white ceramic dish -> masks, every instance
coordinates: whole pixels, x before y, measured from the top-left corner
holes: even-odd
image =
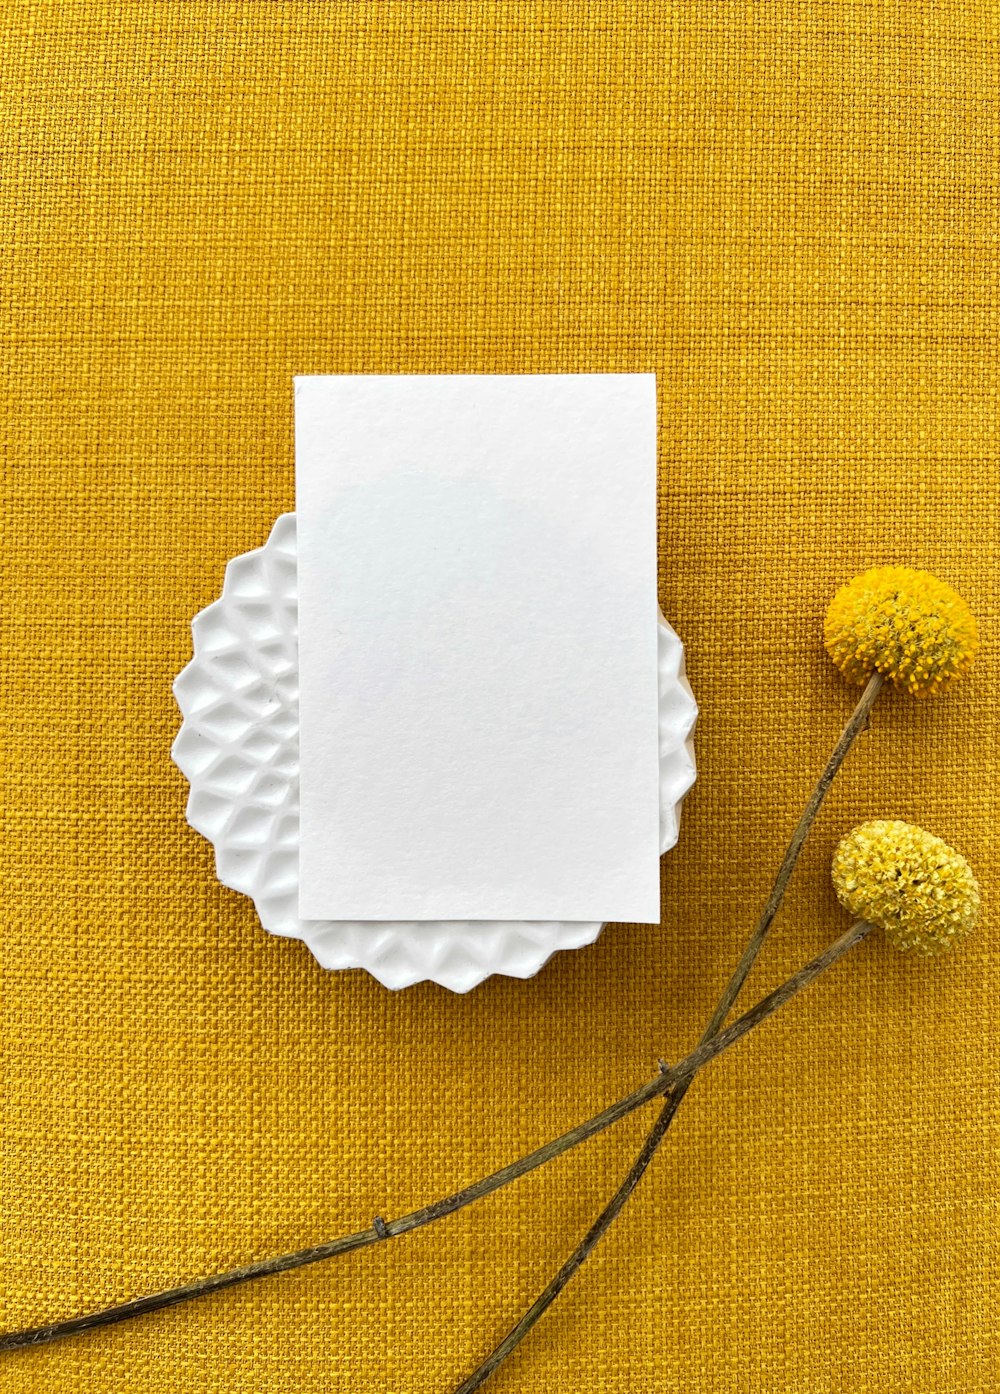
[[[194,656],[174,682],[174,693],[184,719],[171,754],[191,785],[186,814],[191,825],[213,843],[220,882],[253,898],[263,927],[273,934],[302,939],[326,969],[363,968],[392,990],[426,980],[463,993],[493,974],[529,978],[557,951],[593,943],[603,927],[600,923],[552,922],[302,922],[298,917],[298,722],[296,533],[294,513],[279,517],[264,547],[237,557],[227,565],[222,596],[193,620]],[[691,734],[698,710],[684,672],[683,644],[661,615],[659,627],[661,852],[677,841],[681,801],[696,777]]]

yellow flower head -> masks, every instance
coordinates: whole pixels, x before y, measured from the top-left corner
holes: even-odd
[[[877,819],[857,827],[840,842],[833,860],[833,881],[839,900],[855,917],[880,925],[895,948],[933,955],[944,952],[973,929],[981,900],[977,883],[966,860],[941,839],[910,823]]]
[[[967,672],[979,648],[976,621],[961,597],[949,586],[927,572],[904,567],[885,567],[870,569],[841,588],[829,606],[824,625],[825,644],[830,657],[848,681],[862,686],[876,669],[916,697],[934,695],[943,685]]]

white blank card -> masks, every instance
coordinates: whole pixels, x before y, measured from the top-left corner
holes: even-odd
[[[304,919],[411,920],[539,920],[659,922],[655,377],[603,374],[526,376],[307,376],[295,382],[300,692],[300,914]]]

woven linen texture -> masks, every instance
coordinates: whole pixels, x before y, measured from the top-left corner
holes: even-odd
[[[396,1215],[447,1192],[587,1116],[693,1045],[759,908],[792,823],[855,699],[821,651],[821,615],[836,585],[870,564],[927,566],[958,587],[980,618],[985,649],[969,680],[933,703],[887,693],[824,809],[749,994],[764,992],[847,926],[828,883],[835,840],[854,823],[880,815],[919,821],[970,857],[987,894],[982,930],[949,961],[910,962],[873,940],[699,1079],[649,1177],[597,1254],[494,1383],[498,1393],[663,1394],[984,1394],[997,1388],[997,1088],[998,214],[1000,207],[997,10],[993,3],[598,3],[73,3],[8,3],[1,42],[4,326],[6,838],[4,916],[3,1327],[68,1315]],[[324,974],[301,945],[267,937],[247,902],[216,884],[210,847],[184,824],[185,783],[168,759],[178,721],[169,683],[190,655],[189,618],[218,594],[226,559],[259,543],[293,499],[291,375],[339,372],[656,371],[660,393],[662,605],[685,640],[699,703],[699,781],[685,807],[680,845],[665,859],[662,926],[610,926],[594,947],[555,959],[533,982],[495,980],[462,999],[427,985],[392,996],[362,974]],[[449,1222],[358,1254],[91,1336],[0,1359],[1,1394],[438,1393],[469,1371],[542,1286],[622,1176],[650,1116],[642,1116]]]

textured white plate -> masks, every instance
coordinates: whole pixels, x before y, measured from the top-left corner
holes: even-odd
[[[184,719],[171,753],[190,783],[187,821],[214,844],[218,877],[224,885],[253,897],[263,927],[274,934],[302,939],[325,968],[364,968],[388,988],[398,989],[426,979],[463,993],[494,973],[525,978],[535,973],[555,951],[593,943],[603,927],[600,923],[552,922],[303,922],[297,917],[299,828],[296,549],[295,515],[279,517],[265,546],[229,561],[221,598],[198,614],[193,621],[194,657],[174,682],[174,693]],[[683,646],[662,616],[659,625],[661,851],[676,843],[681,802],[696,777],[691,735],[698,709],[684,674]]]

